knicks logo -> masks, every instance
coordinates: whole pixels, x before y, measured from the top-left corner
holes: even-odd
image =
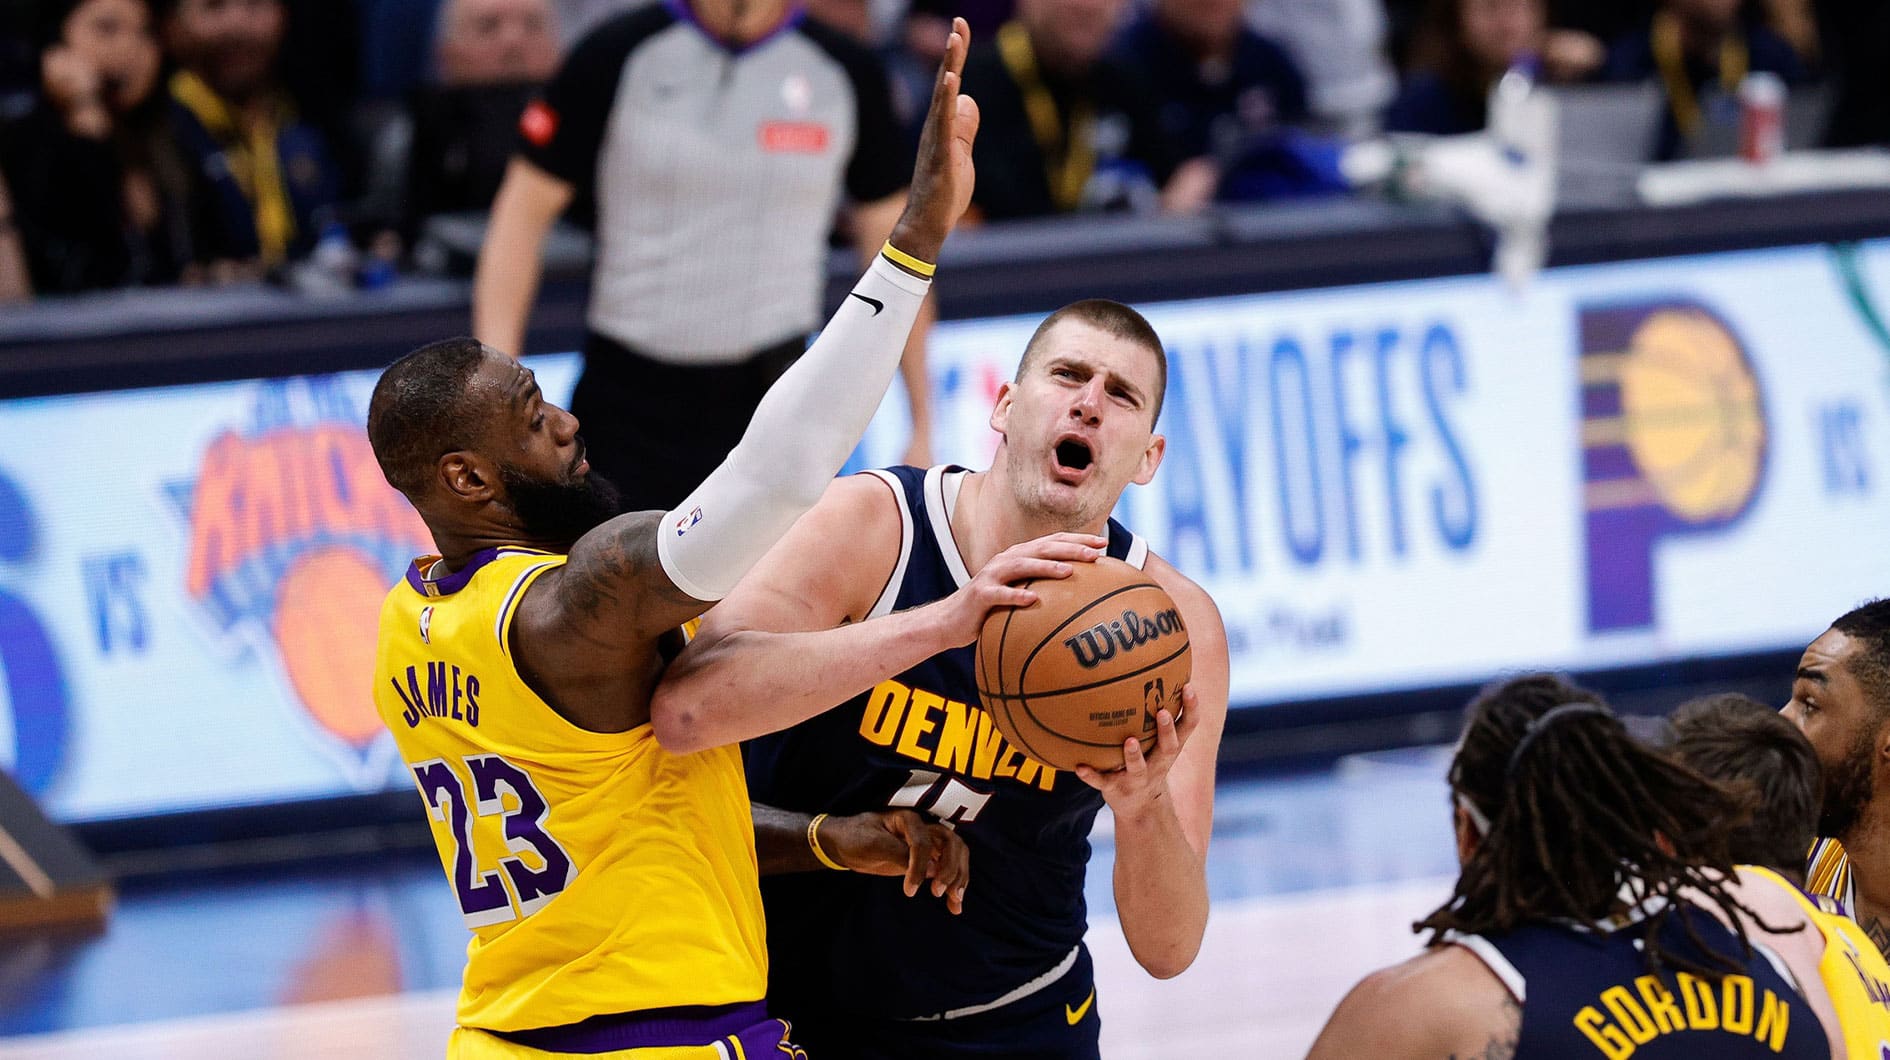
[[[432,550],[430,536],[416,513],[383,480],[356,415],[334,379],[269,382],[259,390],[255,421],[244,429],[225,429],[205,449],[195,480],[172,486],[173,497],[188,521],[190,543],[184,590],[221,633],[246,641],[277,662],[296,700],[318,733],[361,759],[382,729],[367,688],[375,654],[378,613],[384,594],[411,556]]]
[[[1760,386],[1747,353],[1729,326],[1704,305],[1679,301],[1588,308],[1581,313],[1581,404],[1588,577],[1588,625],[1591,633],[1654,627],[1654,552],[1659,541],[1727,528],[1743,517],[1761,488],[1769,446]]]
[[[1170,609],[1146,619],[1133,610],[1124,610],[1120,619],[1097,624],[1062,642],[1082,669],[1093,669],[1116,655],[1119,650],[1126,654],[1185,628],[1177,611]]]

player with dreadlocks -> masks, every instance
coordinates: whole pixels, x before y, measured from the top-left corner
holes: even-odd
[[[1414,927],[1430,933],[1425,953],[1364,978],[1339,1005],[1312,1050],[1312,1058],[1415,1058],[1674,1060],[1823,1059],[1833,1055],[1819,1020],[1788,972],[1752,941],[1768,929],[1728,894],[1724,882],[1733,870],[1724,829],[1747,809],[1734,794],[1637,742],[1598,695],[1546,674],[1509,680],[1474,699],[1449,775],[1461,872],[1451,899]]]

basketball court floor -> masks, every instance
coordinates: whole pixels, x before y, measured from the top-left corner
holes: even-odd
[[[109,930],[89,937],[0,939],[0,1060],[76,1060],[347,1057],[434,1060],[442,1055],[467,936],[434,858],[404,855],[321,867],[137,886],[123,891]],[[1098,823],[1088,889],[1105,1057],[1140,1060],[1230,1053],[1261,1058],[1301,1056],[1339,997],[1364,972],[1417,951],[1409,925],[1447,897],[1454,868],[1444,773],[1447,748],[1416,748],[1350,757],[1321,772],[1222,780],[1209,865],[1213,910],[1203,951],[1191,970],[1168,982],[1153,981],[1132,962],[1116,921],[1109,872],[1113,850],[1107,816]],[[1002,867],[976,865],[967,901],[976,901],[976,873]]]

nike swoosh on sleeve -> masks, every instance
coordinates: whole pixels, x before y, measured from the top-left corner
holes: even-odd
[[[883,302],[860,294],[856,292],[849,292],[849,296],[855,298],[859,299],[867,304],[872,308],[874,316],[877,316],[884,307]]]

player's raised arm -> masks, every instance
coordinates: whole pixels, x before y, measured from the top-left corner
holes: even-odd
[[[739,444],[692,494],[668,514],[640,513],[613,520],[577,541],[549,593],[533,593],[558,619],[542,627],[556,640],[569,630],[597,647],[640,645],[698,614],[727,591],[821,495],[857,444],[890,383],[929,285],[929,275],[945,239],[969,203],[973,181],[971,147],[978,128],[978,107],[958,89],[970,31],[958,19],[937,79],[917,159],[910,197],[889,242],[804,356],[768,391]],[[742,299],[738,276],[727,293],[731,303]]]
[[[1151,747],[1129,739],[1124,768],[1106,774],[1078,766],[1079,778],[1102,792],[1114,815],[1117,847],[1113,882],[1119,920],[1133,956],[1152,976],[1169,979],[1191,966],[1203,940],[1210,909],[1204,862],[1212,829],[1215,762],[1228,708],[1229,666],[1224,624],[1217,608],[1207,593],[1160,557],[1151,555],[1144,570],[1165,589],[1181,611],[1189,633],[1194,666],[1181,718],[1158,711],[1157,736]]]

